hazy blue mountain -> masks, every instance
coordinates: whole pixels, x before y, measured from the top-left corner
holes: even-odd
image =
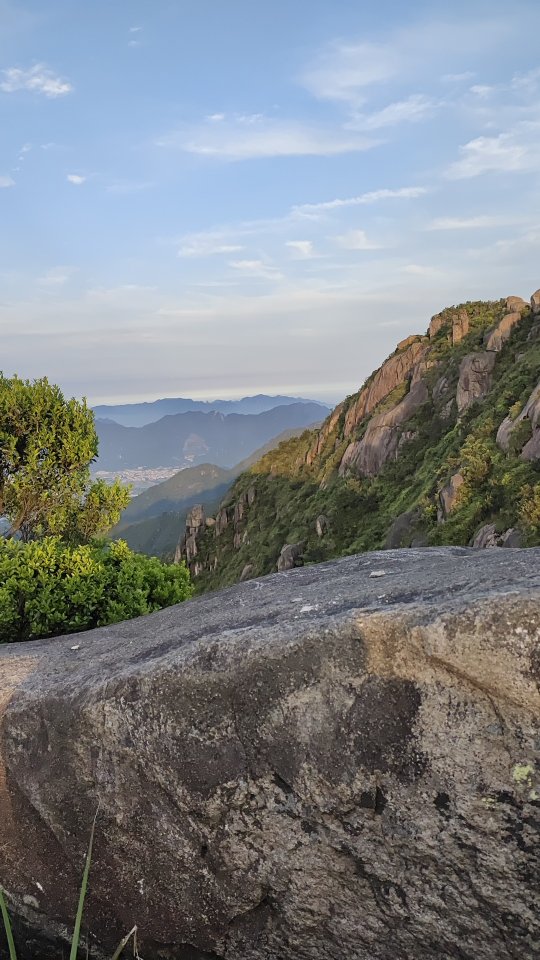
[[[126,427],[109,420],[96,420],[96,427],[99,439],[99,458],[95,466],[96,470],[114,471],[144,467],[186,467],[204,463],[211,463],[221,467],[230,468],[252,454],[258,448],[287,429],[305,427],[324,418],[325,408],[317,403],[301,402],[282,405],[258,414],[224,414],[217,412],[202,413],[196,411],[164,417],[156,422],[139,427]]]
[[[165,416],[195,411],[204,413],[215,412],[226,414],[258,414],[279,406],[301,403],[313,404],[318,402],[309,400],[284,396],[271,396],[260,394],[255,396],[236,400],[197,401],[187,398],[166,398],[151,402],[114,405],[98,405],[93,408],[96,418],[114,421],[122,425],[136,427],[155,422]],[[320,404],[322,412],[330,409],[324,404]]]
[[[194,504],[202,503],[210,515],[234,481],[241,473],[281,442],[300,435],[304,427],[285,431],[258,449],[249,457],[229,470],[210,464],[203,464],[180,471],[166,481],[156,484],[133,499],[123,514],[120,522],[111,533],[112,537],[125,539],[133,550],[159,556],[173,554],[184,528],[187,513]]]

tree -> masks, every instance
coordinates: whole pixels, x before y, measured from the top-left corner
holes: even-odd
[[[90,482],[90,465],[97,455],[98,445],[93,414],[84,401],[65,400],[59,387],[50,384],[46,378],[33,381],[23,380],[16,376],[9,378],[0,373],[0,515],[8,518],[10,525],[7,537],[19,536],[24,542],[56,534],[73,543],[82,543],[102,534],[119,520],[122,511],[129,503],[129,488],[116,483],[108,487],[103,481]]]

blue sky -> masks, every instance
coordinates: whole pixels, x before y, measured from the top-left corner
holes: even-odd
[[[334,400],[353,391],[405,334],[424,331],[431,315],[446,305],[469,299],[529,294],[540,285],[540,4],[536,2],[364,2],[360,0],[152,0],[0,0],[0,318],[3,372],[32,377],[46,375],[70,393],[96,402],[169,396],[228,397],[257,392],[291,392]]]

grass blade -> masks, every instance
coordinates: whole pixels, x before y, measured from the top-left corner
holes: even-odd
[[[133,937],[134,949],[134,956],[138,958],[137,945],[137,926],[135,925],[129,933],[123,938],[112,957],[111,960],[119,960],[121,954],[129,941],[131,937]]]
[[[89,875],[92,857],[92,851],[96,822],[99,810],[98,805],[91,830],[89,843],[80,891],[78,906],[75,922],[70,954],[70,960],[77,960],[77,955],[79,946],[81,926],[85,900],[88,884]],[[16,960],[16,958],[11,958],[11,960]]]
[[[8,945],[10,960],[17,960],[17,956],[10,921],[4,896],[2,887],[0,885],[0,910],[2,917]]]

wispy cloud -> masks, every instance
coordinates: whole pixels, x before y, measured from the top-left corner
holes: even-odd
[[[428,193],[428,188],[419,186],[393,189],[384,188],[348,198],[338,198],[327,201],[297,205],[292,209],[295,214],[308,216],[342,208],[373,204],[385,199],[415,199]]]
[[[448,83],[452,84],[468,82],[472,80],[476,77],[475,73],[471,71],[465,71],[460,73],[450,73],[446,74],[441,77],[441,81],[444,83]]]
[[[285,245],[291,252],[292,257],[297,260],[307,260],[316,258],[318,255],[315,250],[313,242],[310,240],[294,240],[290,241],[287,241]]]
[[[73,90],[71,83],[57,75],[44,64],[37,64],[27,70],[14,67],[1,71],[3,78],[0,82],[0,90],[6,93],[12,93],[24,90],[44,95],[48,98],[55,98],[63,96],[69,93]]]
[[[366,89],[373,84],[388,80],[396,74],[398,68],[387,45],[365,42],[348,44],[334,43],[322,52],[316,62],[304,72],[301,78],[303,84],[316,98],[340,101],[357,105],[364,102]]]
[[[88,177],[82,175],[76,174],[68,174],[66,177],[67,181],[72,184],[77,186],[81,185],[85,183]]]
[[[446,231],[463,230],[491,228],[504,225],[510,222],[508,219],[490,215],[479,215],[471,217],[444,217],[434,219],[425,229],[432,231]]]
[[[484,54],[501,47],[519,34],[520,24],[503,17],[494,16],[480,20],[460,17],[437,20],[430,17],[388,33],[387,40],[374,42],[360,37],[357,41],[339,41],[328,44],[302,74],[299,81],[317,98],[334,101],[356,109],[362,106],[373,88],[385,86],[399,79],[401,86],[420,77],[432,81],[433,75],[442,74],[443,82],[454,83],[473,79],[469,68],[471,56],[478,57],[478,36],[482,36],[482,50]]]
[[[266,263],[262,260],[258,259],[251,260],[245,259],[240,260],[230,261],[230,266],[245,276],[262,279],[279,280],[283,279],[281,272],[275,267]]]
[[[526,172],[536,170],[540,165],[540,123],[524,121],[511,130],[492,137],[481,136],[472,140],[460,147],[460,158],[447,169],[448,178],[457,180],[471,178],[488,173]]]
[[[37,279],[37,283],[41,286],[48,287],[53,289],[63,287],[68,281],[75,271],[76,268],[70,267],[57,267],[50,270],[45,274]]]
[[[355,251],[366,251],[380,249],[380,245],[369,240],[365,231],[360,229],[353,229],[343,234],[335,237],[335,242],[343,249]]]
[[[364,113],[357,114],[347,127],[353,129],[371,131],[393,126],[405,122],[420,122],[433,116],[442,103],[422,94],[414,94],[404,100],[393,102],[380,110],[370,114]]]
[[[0,176],[0,189],[13,187],[15,184],[15,182],[11,176],[7,176],[3,175],[5,176]]]
[[[184,242],[178,251],[178,256],[182,258],[200,258],[222,254],[228,254],[242,251],[244,246],[226,241],[224,234],[218,231],[213,232],[209,231],[205,233],[194,234],[189,237],[184,238]]]
[[[358,133],[337,127],[310,125],[297,122],[267,118],[256,114],[218,121],[220,115],[213,115],[211,119],[194,127],[173,132],[159,139],[158,146],[175,148],[185,152],[208,158],[229,161],[276,157],[301,156],[330,156],[371,149],[379,142]]]

